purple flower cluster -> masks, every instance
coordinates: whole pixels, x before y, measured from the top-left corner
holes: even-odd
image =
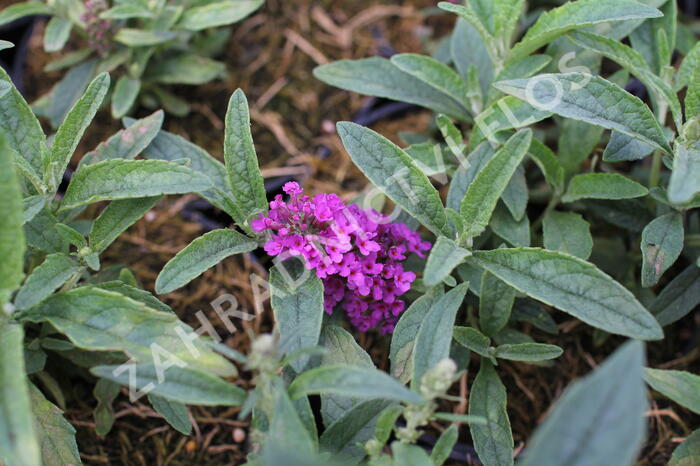
[[[109,8],[106,0],[88,0],[84,2],[85,10],[80,19],[85,23],[89,47],[96,51],[99,56],[104,57],[111,48],[111,35],[113,34],[112,21],[103,19],[98,16]]]
[[[312,198],[306,195],[296,182],[288,182],[282,190],[291,197],[285,202],[280,194],[270,203],[270,212],[252,221],[251,226],[255,232],[270,231],[271,237],[263,247],[270,256],[301,256],[307,268],[315,270],[316,275],[323,280],[325,292],[324,310],[331,315],[337,305],[343,309],[353,325],[363,332],[376,327],[383,333],[391,333],[406,303],[398,297],[408,291],[416,277],[414,273],[404,270],[402,263],[412,252],[423,258],[423,252],[430,249],[430,243],[422,241],[419,235],[400,223],[390,223],[388,217],[374,210],[362,210],[357,205],[345,205],[336,194],[319,194]]]

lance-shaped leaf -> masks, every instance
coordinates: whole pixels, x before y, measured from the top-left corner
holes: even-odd
[[[333,86],[359,93],[419,105],[460,120],[469,121],[470,117],[461,103],[411,75],[401,70],[389,60],[377,57],[358,60],[342,60],[317,67],[314,71],[314,76],[318,79]]]
[[[644,196],[648,194],[648,190],[640,184],[622,175],[615,173],[589,173],[574,176],[571,180],[565,194],[562,198],[563,202],[573,202],[582,199],[607,199],[614,200],[635,198]]]
[[[202,56],[187,53],[183,53],[156,62],[149,67],[145,78],[151,81],[166,84],[176,84],[197,85],[209,82],[225,74],[226,66],[221,62]]]
[[[511,50],[509,56],[509,61],[517,60],[531,53],[569,31],[583,27],[606,22],[658,17],[663,16],[661,12],[654,8],[632,0],[580,0],[573,2],[569,2],[559,7],[542,14],[534,25],[530,27],[525,35]]]
[[[50,6],[39,1],[28,1],[26,2],[22,2],[11,5],[3,9],[0,13],[0,26],[2,26],[25,16],[42,15],[47,15],[52,13]]]
[[[582,73],[566,73],[564,74],[543,74],[531,78],[506,81],[493,84],[500,90],[525,101],[536,108],[617,131],[652,145],[670,154],[671,149],[658,122],[650,110],[642,101],[611,82],[600,77]]]
[[[453,332],[453,337],[458,343],[481,356],[489,358],[492,357],[489,349],[491,345],[490,338],[480,332],[476,328],[468,327],[455,326]]]
[[[155,411],[157,412],[174,428],[185,435],[190,435],[192,430],[192,424],[189,418],[187,406],[185,404],[178,402],[156,395],[149,395],[148,398]]]
[[[696,194],[700,193],[700,142],[697,142],[693,145],[686,145],[680,141],[675,146],[675,155],[673,159],[673,168],[668,188],[668,197],[669,201],[675,204],[683,204],[691,201]]]
[[[441,465],[445,463],[451,455],[455,445],[457,443],[459,436],[459,431],[456,424],[451,424],[440,436],[432,449],[430,457],[434,465]]]
[[[238,386],[223,380],[208,372],[197,370],[201,367],[195,363],[187,367],[180,367],[176,365],[164,369],[152,363],[140,364],[127,363],[122,365],[98,366],[89,370],[92,374],[129,387],[136,395],[147,394],[160,396],[180,403],[213,406],[219,405],[234,406],[241,406],[246,401],[246,392]]]
[[[56,189],[67,166],[85,131],[93,119],[97,111],[100,107],[109,89],[110,79],[108,73],[102,73],[92,81],[83,95],[73,106],[58,129],[51,146],[45,169],[50,174],[49,183]]]
[[[683,88],[689,85],[693,77],[693,74],[697,68],[700,61],[700,42],[696,42],[693,47],[683,60],[675,78],[675,83],[674,90],[679,91]]]
[[[141,89],[141,79],[134,79],[127,76],[122,76],[117,80],[111,100],[111,109],[112,117],[116,119],[122,118],[132,108]]]
[[[527,102],[512,96],[505,96],[492,104],[475,118],[475,123],[470,140],[470,150],[487,139],[492,145],[504,143],[508,133],[500,134],[506,130],[523,128],[550,117],[552,112],[534,107]]]
[[[61,206],[61,211],[100,201],[107,200],[129,199],[156,196],[167,194],[178,194],[205,190],[212,186],[211,180],[206,176],[191,169],[175,163],[158,160],[130,160],[112,159],[83,167],[75,173],[68,187]]]
[[[162,198],[159,196],[141,198],[117,200],[113,201],[104,209],[93,223],[88,236],[91,249],[98,254],[104,251],[120,234],[131,226],[155,205]]]
[[[16,308],[20,310],[26,309],[40,302],[47,297],[66,282],[75,274],[80,272],[85,269],[73,259],[61,253],[47,255],[43,263],[34,269],[18,292],[14,302]]]
[[[448,292],[437,301],[432,307],[421,323],[420,328],[416,336],[415,346],[413,350],[413,368],[412,387],[418,388],[424,374],[442,360],[449,357],[452,338],[452,333],[457,313],[463,301],[469,286],[469,283],[462,283]]]
[[[42,460],[44,465],[63,464],[72,464],[77,465],[82,464],[76,440],[76,429],[64,418],[62,410],[49,401],[43,395],[34,385],[30,385],[30,396],[34,418],[34,426],[41,451]]]
[[[226,128],[224,142],[224,155],[227,173],[234,201],[238,206],[241,212],[241,218],[236,219],[239,225],[245,225],[248,218],[255,213],[267,210],[266,194],[253,142],[250,126],[250,118],[247,99],[242,90],[238,89],[234,93],[229,102],[226,117]]]
[[[340,364],[322,366],[305,372],[297,377],[289,387],[289,393],[293,400],[303,396],[313,394],[336,394],[364,399],[375,398],[381,398],[409,403],[422,403],[422,399],[417,393],[406,388],[397,380],[387,374],[376,369]]]
[[[72,24],[70,20],[54,16],[49,21],[45,29],[43,45],[46,52],[56,52],[61,50],[65,45],[69,37],[72,28]]]
[[[683,220],[681,215],[674,211],[657,218],[647,225],[642,233],[641,245],[642,255],[642,287],[654,286],[663,274],[678,258],[683,248],[684,236]]]
[[[516,361],[529,362],[536,362],[546,360],[555,359],[563,354],[563,350],[559,347],[555,345],[536,343],[521,343],[519,344],[503,344],[495,348],[494,356],[498,358]]]
[[[415,164],[409,155],[386,138],[371,130],[351,122],[341,122],[337,124],[338,132],[345,147],[354,162],[369,179],[392,200],[437,235],[451,236],[442,202],[437,191],[426,176]]]
[[[265,459],[264,464],[280,464],[287,461],[293,464],[305,464],[314,465],[314,462],[308,461],[314,454],[316,450],[315,440],[306,428],[293,402],[281,383],[274,384],[274,399],[272,409],[272,417],[267,435],[268,439],[263,448],[262,454]]]
[[[226,258],[236,254],[248,252],[257,248],[257,242],[231,229],[221,229],[209,232],[196,239],[182,250],[164,266],[157,279],[155,289],[158,294],[168,293],[186,284]]]
[[[11,79],[4,70],[0,67],[0,83],[4,83],[5,91],[0,97],[0,131],[7,139],[7,145],[27,161],[36,173],[43,173],[43,161],[46,156],[47,151],[44,134],[38,120],[25,100],[13,85]]]
[[[497,333],[506,326],[510,317],[515,298],[516,290],[488,271],[484,271],[481,280],[479,310],[479,322],[481,330],[488,336],[492,336]]]
[[[147,117],[136,121],[127,128],[119,131],[113,135],[105,142],[100,144],[93,150],[85,155],[80,162],[79,167],[109,159],[124,159],[129,160],[133,159],[141,153],[153,140],[159,132],[163,122],[164,114],[162,110],[160,110]]]
[[[158,31],[143,30],[131,28],[121,28],[113,37],[114,41],[130,47],[138,47],[158,45],[169,41],[177,37],[177,33],[173,31],[162,30]]]
[[[460,103],[466,101],[467,93],[467,86],[460,76],[450,67],[428,56],[406,53],[408,54],[398,54],[391,57],[391,62],[403,71],[424,82],[439,91],[449,96],[456,101]]]
[[[270,285],[271,305],[274,313],[276,324],[280,334],[280,346],[285,354],[306,348],[314,347],[318,344],[324,312],[323,304],[324,299],[322,282],[313,272],[307,269],[298,260],[290,260],[276,264],[270,271]],[[307,355],[296,359],[290,363],[297,372],[301,372],[311,357]]]
[[[693,310],[696,306],[700,304],[700,268],[695,264],[691,264],[668,284],[650,305],[650,311],[654,314],[660,325],[665,326],[677,321],[685,316]]]
[[[433,286],[443,281],[452,271],[459,264],[471,253],[467,250],[458,246],[453,240],[443,236],[439,236],[432,248],[429,257],[428,257],[423,275],[423,281],[428,286]]]
[[[39,447],[34,427],[29,394],[28,380],[25,374],[25,368],[23,350],[23,341],[24,333],[21,326],[10,322],[5,321],[0,323],[0,458],[6,464],[30,465],[41,464]]]
[[[655,319],[637,300],[627,289],[590,263],[564,253],[534,248],[516,248],[485,251],[476,251],[468,260],[487,270],[518,290],[538,300],[564,311],[593,326],[611,333],[624,335],[643,340],[654,340],[663,338],[663,332]]]
[[[123,351],[141,362],[156,360],[191,364],[195,367],[222,375],[232,375],[236,369],[222,357],[213,352],[205,341],[199,341],[192,336],[193,331],[179,320],[174,314],[154,310],[139,302],[117,293],[89,286],[86,286],[67,291],[57,293],[22,314],[22,319],[34,322],[48,322],[59,331],[64,334],[79,348],[95,351]]]
[[[237,1],[225,0],[205,4],[188,9],[183,15],[177,27],[193,31],[197,31],[230,24],[237,22],[245,18],[260,8],[263,4],[265,0],[241,0]]]
[[[483,357],[480,369],[472,385],[469,400],[469,415],[474,416],[480,416],[487,420],[486,425],[472,424],[470,429],[475,448],[482,463],[495,466],[508,466],[513,464],[512,450],[514,445],[511,428],[506,409],[507,396],[505,387],[499,378],[492,363]]]
[[[700,414],[700,376],[685,371],[671,370],[663,370],[647,368],[645,371],[644,379],[653,389],[661,393],[680,405],[685,407],[696,413]]]
[[[613,131],[610,140],[603,153],[603,160],[607,162],[618,162],[640,160],[648,156],[654,151],[655,148],[646,143],[621,133]]]
[[[506,143],[477,174],[473,181],[469,186],[460,206],[460,213],[463,219],[465,228],[461,235],[467,238],[478,236],[487,226],[498,201],[530,146],[533,133],[528,129],[519,131],[509,139]]]
[[[24,254],[26,247],[24,237],[23,222],[23,208],[22,193],[18,177],[14,167],[15,152],[10,149],[5,138],[0,132],[0,200],[0,216],[3,220],[3,224],[0,230],[0,273],[0,310],[9,299],[12,293],[20,284],[23,278]]]
[[[464,19],[458,18],[450,40],[450,52],[454,65],[464,80],[468,82],[468,77],[470,68],[475,68],[478,75],[478,79],[482,95],[487,95],[493,80],[494,71],[491,59],[477,30]]]
[[[626,344],[588,376],[571,384],[555,405],[553,411],[535,432],[520,463],[524,466],[540,466],[546,464],[580,466],[592,464],[604,464],[612,466],[625,466],[633,463],[643,443],[646,428],[644,417],[647,406],[645,387],[642,379],[644,359],[644,345],[640,342],[634,341]]]
[[[590,231],[590,224],[577,213],[550,211],[544,218],[542,227],[543,229],[543,241],[546,249],[555,250],[570,254],[585,260],[589,258],[593,248],[593,240]]]

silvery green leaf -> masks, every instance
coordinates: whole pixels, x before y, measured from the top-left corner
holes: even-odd
[[[479,313],[479,322],[481,330],[486,336],[492,336],[505,327],[509,320],[514,302],[516,290],[489,272],[485,271],[482,276],[480,290]]]
[[[683,60],[679,69],[675,77],[675,83],[674,90],[679,91],[690,84],[694,73],[700,63],[700,42],[696,42],[691,50]]]
[[[3,220],[3,225],[0,229],[0,274],[0,310],[5,305],[14,290],[20,285],[23,278],[25,243],[23,226],[24,220],[22,195],[20,183],[14,167],[14,159],[16,155],[8,146],[6,138],[0,134],[0,200],[0,216]]]
[[[646,431],[645,412],[647,408],[646,392],[643,381],[644,347],[641,342],[633,341],[624,345],[589,375],[571,384],[556,403],[552,412],[536,430],[529,443],[523,459],[519,464],[523,466],[555,466],[562,465],[581,466],[593,464],[605,464],[611,466],[625,466],[633,464],[642,446]],[[581,454],[582,448],[587,454]]]
[[[209,58],[185,53],[159,60],[150,65],[145,76],[147,80],[164,84],[174,84],[195,85],[204,84],[222,76],[225,72],[225,64]]]
[[[538,303],[530,299],[516,299],[513,310],[511,314],[511,321],[520,321],[530,323],[535,327],[545,332],[555,335],[559,332],[557,324],[554,320],[549,312],[542,306]]]
[[[74,175],[67,189],[61,205],[61,211],[100,201],[148,197],[169,194],[177,194],[195,191],[203,191],[211,187],[212,182],[207,176],[177,163],[158,160],[132,160],[113,159],[82,167]]]
[[[156,412],[160,414],[171,426],[180,432],[185,435],[190,435],[192,430],[192,425],[188,415],[188,410],[186,405],[157,395],[149,395],[148,397],[149,401]]]
[[[656,218],[643,230],[641,242],[642,262],[641,282],[643,287],[648,287],[656,285],[663,274],[679,257],[684,245],[684,238],[683,217],[675,211]]]
[[[461,202],[468,188],[478,173],[495,154],[495,150],[489,142],[485,141],[480,144],[467,156],[465,161],[458,166],[450,183],[446,203],[447,207],[453,209],[458,210]]]
[[[560,192],[563,188],[564,182],[565,171],[554,152],[538,140],[533,139],[530,147],[528,153],[529,158],[533,160],[542,172],[546,181],[556,192]]]
[[[528,218],[525,214],[520,221],[516,221],[508,210],[502,204],[498,204],[494,212],[489,225],[493,232],[513,246],[530,246],[531,239],[530,236],[530,223]]]
[[[555,345],[536,343],[523,343],[519,344],[506,344],[500,345],[495,348],[494,357],[514,361],[529,362],[536,362],[553,359],[557,358],[563,354],[563,350],[559,347]]]
[[[394,441],[391,445],[391,448],[393,456],[393,465],[418,466],[434,466],[434,465],[431,459],[423,448],[417,445],[412,445],[398,441]]]
[[[456,445],[459,435],[459,431],[456,424],[451,424],[447,429],[442,432],[431,452],[431,459],[434,465],[440,465],[444,464],[451,454],[455,445]]]
[[[609,332],[647,340],[662,339],[663,332],[654,318],[627,289],[590,263],[564,253],[534,248],[516,248],[485,251],[477,251],[467,260],[480,266],[518,290],[538,300],[564,311],[593,326]]]
[[[480,35],[472,25],[462,18],[458,18],[450,40],[450,51],[453,63],[465,82],[467,81],[470,67],[473,66],[477,71],[482,94],[486,96],[489,91],[493,78],[494,73],[491,59],[484,45]]]
[[[156,395],[185,404],[212,406],[240,406],[246,401],[246,392],[238,386],[214,376],[211,372],[200,371],[200,366],[195,362],[187,367],[181,367],[174,365],[165,371],[161,369],[157,370],[154,363],[102,366],[93,367],[89,370],[93,375],[104,378],[129,387],[138,393],[146,391],[151,395]]]
[[[475,145],[487,140],[493,144],[503,144],[505,138],[500,133],[507,130],[523,128],[545,119],[553,115],[550,111],[536,108],[524,101],[512,96],[504,96],[492,104],[479,115],[475,119],[475,126],[472,132],[472,137],[470,141],[470,149],[476,148]]]
[[[88,244],[87,242],[83,234],[82,234],[72,227],[62,223],[57,223],[55,227],[59,234],[62,236],[65,241],[74,246],[79,250]]]
[[[473,424],[469,427],[476,451],[482,463],[494,466],[507,466],[513,464],[513,449],[514,445],[511,428],[506,409],[507,396],[505,387],[499,378],[493,365],[486,358],[482,358],[480,369],[471,387],[469,398],[469,414],[473,416],[480,416],[488,420],[486,425]]]
[[[120,234],[131,226],[155,205],[162,198],[159,196],[150,197],[118,200],[113,201],[106,207],[102,211],[98,217],[92,224],[91,229],[88,236],[91,249],[98,254],[104,251]]]
[[[481,42],[488,53],[492,62],[497,63],[502,59],[502,55],[504,51],[494,36],[493,27],[489,30],[488,22],[481,19],[491,19],[491,15],[487,13],[479,14],[479,5],[489,6],[491,2],[483,3],[470,2],[466,5],[462,5],[445,2],[440,2],[437,6],[443,10],[456,14],[471,25],[478,33],[481,38]]]
[[[68,244],[58,232],[55,227],[58,221],[45,205],[45,208],[39,212],[29,221],[24,226],[24,233],[27,244],[39,250],[49,253],[57,252],[68,253]]]
[[[98,435],[106,435],[111,429],[116,418],[115,417],[112,404],[120,392],[120,385],[106,379],[100,378],[94,386],[93,393],[98,402],[93,412],[95,423],[95,430]]]
[[[467,327],[455,326],[453,332],[453,337],[458,343],[483,357],[489,358],[492,357],[489,352],[491,344],[489,337],[483,334],[476,329],[471,327]]]
[[[229,102],[226,117],[226,127],[224,143],[224,156],[233,199],[241,212],[241,218],[236,219],[239,225],[246,225],[248,218],[257,213],[267,211],[267,202],[263,179],[261,175],[250,128],[250,118],[247,99],[242,90],[238,89],[234,92]]]
[[[529,197],[529,193],[525,174],[525,170],[522,164],[517,167],[515,172],[511,178],[502,195],[501,199],[515,221],[520,221],[524,219]]]
[[[157,294],[165,294],[183,286],[213,266],[230,256],[251,251],[257,248],[257,242],[242,234],[230,229],[221,229],[209,232],[193,241],[165,265],[157,278],[155,287]]]
[[[462,79],[453,69],[443,64],[432,58],[423,55],[406,53],[407,54],[398,54],[391,57],[391,62],[404,72],[409,74],[434,88],[438,91],[452,98],[457,102],[462,103],[466,101],[467,91],[466,83]],[[464,112],[468,111],[465,107]]]
[[[62,123],[68,112],[84,93],[90,83],[95,75],[97,66],[97,59],[93,58],[79,63],[70,69],[58,83],[46,94],[32,104],[32,108],[38,116],[42,116],[48,119],[52,128],[58,128]]]
[[[452,332],[457,312],[461,305],[468,289],[469,283],[462,283],[448,292],[433,304],[425,317],[420,324],[420,328],[416,336],[415,345],[413,349],[413,373],[411,386],[417,389],[420,385],[421,379],[425,373],[443,359],[449,357],[452,338]]]
[[[428,179],[405,152],[386,138],[371,130],[350,122],[341,122],[337,124],[338,132],[345,147],[353,161],[370,180],[391,199],[398,204],[408,213],[437,235],[451,236],[450,230],[440,196]]]
[[[29,382],[25,372],[23,349],[24,332],[21,326],[9,321],[4,320],[0,325],[0,383],[3,387],[0,391],[0,458],[8,464],[29,465],[41,464],[38,437],[33,422],[33,418],[29,392]]]
[[[122,75],[117,81],[111,98],[111,112],[113,118],[118,119],[127,114],[134,104],[141,89],[141,80]]]
[[[573,119],[565,119],[559,126],[560,129],[557,148],[558,159],[560,163],[568,173],[577,173],[581,165],[591,154],[597,146],[604,131],[602,127],[589,124],[585,122]]]
[[[697,142],[693,145],[686,145],[682,142],[678,141],[675,146],[675,154],[673,160],[673,167],[668,187],[668,200],[674,204],[683,204],[691,201],[696,194],[700,193],[700,142]]]
[[[459,246],[452,240],[443,236],[439,236],[431,250],[427,260],[423,275],[423,280],[426,286],[434,286],[441,282],[451,273],[453,269],[463,261],[471,252]]]
[[[303,396],[313,394],[334,394],[365,399],[382,398],[410,403],[422,403],[422,399],[417,393],[406,388],[397,380],[387,374],[376,369],[340,364],[323,366],[307,371],[297,377],[291,384],[288,389],[291,399],[297,399]]]
[[[83,95],[73,106],[58,129],[51,145],[44,172],[52,188],[56,189],[69,162],[79,142],[103,101],[109,88],[110,80],[108,73],[103,73],[93,80]]]
[[[555,250],[570,254],[580,258],[586,260],[590,257],[593,246],[593,240],[590,231],[590,225],[579,213],[551,211],[544,218],[542,227],[543,229],[544,245],[546,249]]]
[[[415,301],[402,313],[392,335],[390,350],[391,371],[390,373],[404,383],[411,379],[413,372],[413,353],[415,346],[416,337],[419,331],[421,324],[431,309],[440,299],[445,294],[442,285],[437,285]]]
[[[238,1],[224,0],[225,1],[214,2],[193,7],[186,10],[178,24],[178,27],[193,31],[197,31],[235,23],[245,18],[260,8],[263,4],[265,0],[242,0]]]
[[[654,147],[646,143],[621,133],[613,131],[610,140],[603,153],[603,161],[611,163],[617,162],[641,160],[649,155],[654,151]]]
[[[676,2],[670,1],[664,1],[660,8],[663,16],[656,18],[646,20],[630,34],[630,41],[633,47],[643,55],[645,60],[651,65],[653,71],[657,74],[661,72],[662,68],[670,63],[671,54],[675,48],[677,17],[677,11]]]
[[[130,28],[122,28],[114,35],[113,40],[129,47],[135,47],[152,46],[162,44],[171,40],[177,36],[176,32],[167,30],[155,31]]]
[[[689,466],[694,464],[700,462],[700,428],[694,431],[678,446],[674,450],[670,460],[667,466]]]
[[[692,311],[700,302],[700,269],[696,264],[692,264],[678,275],[667,285],[650,305],[650,311],[654,314],[660,325],[666,326],[682,318]]]
[[[564,74],[544,74],[531,78],[506,81],[494,84],[499,90],[517,97],[542,110],[546,110],[567,118],[575,119],[614,130],[645,142],[671,154],[671,149],[658,122],[650,110],[642,101],[611,82],[600,77],[581,73],[566,73]],[[636,115],[634,121],[629,118],[630,114]]]
[[[136,287],[135,283],[131,284],[123,282],[125,279],[124,274],[120,274],[120,278],[117,280],[107,281],[95,284],[94,287],[115,292],[142,303],[148,307],[155,310],[168,313],[173,313],[172,309],[147,291]],[[122,269],[122,272],[127,270],[129,269]]]
[[[76,429],[64,418],[62,410],[47,400],[41,392],[34,385],[30,385],[30,394],[34,419],[34,425],[41,452],[43,465],[73,464],[78,465],[82,464],[76,440]]]
[[[622,175],[615,173],[588,173],[574,176],[570,182],[567,190],[561,201],[566,203],[573,202],[582,199],[606,199],[611,200],[628,199],[646,196],[648,192],[647,188],[636,182]]]
[[[519,59],[530,54],[536,50],[569,31],[583,27],[606,22],[658,17],[662,15],[658,10],[638,2],[630,0],[579,0],[575,2],[569,2],[559,7],[542,14],[534,25],[530,27],[524,37],[511,49],[508,57],[509,61]]]
[[[69,37],[72,28],[72,24],[69,20],[54,16],[49,21],[44,32],[44,50],[47,52],[53,52],[60,51],[65,45]]]
[[[318,79],[333,86],[367,95],[416,104],[463,121],[469,121],[471,117],[461,103],[448,96],[409,74],[402,71],[389,60],[377,57],[357,60],[342,60],[317,67],[314,71],[314,76]]]
[[[533,133],[529,130],[521,130],[511,137],[506,143],[477,174],[473,181],[469,186],[460,206],[460,212],[465,224],[465,228],[462,234],[465,238],[471,238],[479,235],[487,226],[498,201],[530,146]]]
[[[280,335],[280,347],[283,353],[287,354],[305,348],[315,347],[319,340],[324,312],[323,301],[324,303],[323,283],[313,272],[307,269],[297,260],[290,260],[276,264],[270,271],[270,286],[271,304],[274,314],[276,325]],[[302,371],[311,357],[305,356],[291,362],[291,366],[298,372]]]
[[[14,44],[8,41],[0,40],[0,50],[2,50],[15,47],[14,46]],[[7,89],[11,88],[9,87],[11,86],[7,86]],[[5,84],[1,85],[4,86]],[[0,92],[1,94],[1,90]]]
[[[0,13],[0,26],[2,26],[23,17],[37,15],[46,15],[51,14],[51,10],[50,6],[39,1],[29,1],[25,2],[22,2],[10,5],[4,8]]]
[[[18,292],[14,302],[15,307],[20,310],[28,309],[46,298],[57,289],[70,279],[73,275],[82,271],[85,268],[69,257],[63,254],[57,253],[48,255],[42,264],[34,268]]]
[[[23,198],[23,207],[24,211],[23,216],[23,222],[26,223],[30,221],[43,209],[46,204],[47,198],[41,195],[35,195]]]
[[[661,393],[677,403],[696,413],[700,413],[700,376],[685,371],[673,370],[663,370],[647,368],[645,370],[644,379],[653,389]]]

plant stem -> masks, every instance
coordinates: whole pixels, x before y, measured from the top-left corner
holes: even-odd
[[[656,187],[659,185],[661,164],[662,164],[662,153],[658,150],[656,150],[653,155],[651,169],[649,177],[648,188]]]

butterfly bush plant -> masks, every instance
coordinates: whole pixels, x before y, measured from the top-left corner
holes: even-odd
[[[182,116],[188,113],[190,104],[168,89],[172,85],[200,85],[226,76],[226,65],[212,58],[223,53],[232,31],[231,27],[224,27],[240,21],[261,7],[265,0],[210,0],[191,2],[156,0],[85,0],[32,0],[11,5],[0,12],[0,26],[21,17],[32,15],[50,15],[44,34],[44,50],[51,53],[63,51],[72,34],[80,37],[81,48],[66,53],[46,66],[46,71],[66,70],[64,77],[51,91],[33,104],[38,114],[47,118],[55,129],[62,121],[65,115],[93,78],[103,72],[112,72],[118,77],[110,93],[112,115],[119,119],[137,107],[156,108],[162,107],[169,113]]]

